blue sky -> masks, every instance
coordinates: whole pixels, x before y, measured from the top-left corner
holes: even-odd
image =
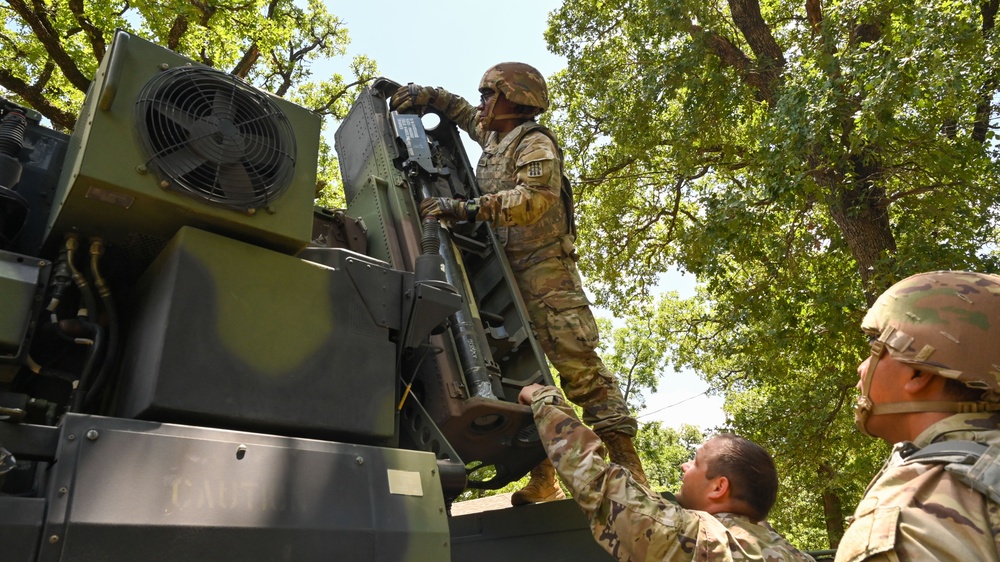
[[[346,59],[330,63],[327,70],[348,74],[346,61],[357,54],[364,54],[376,60],[381,75],[398,82],[442,87],[471,101],[478,99],[478,85],[484,71],[497,62],[516,61],[532,64],[547,77],[564,67],[564,60],[548,51],[544,36],[549,15],[562,4],[556,0],[437,0],[433,2],[389,0],[377,2],[339,1],[327,0],[327,8],[346,25],[351,39]],[[709,428],[724,422],[721,398],[700,395],[708,386],[692,373],[666,373],[661,381],[659,392],[647,398],[647,409],[639,413],[641,421],[660,420],[673,428],[685,422]],[[660,285],[688,296],[694,290],[691,276],[670,275]],[[466,142],[470,160],[475,162],[479,155],[478,147]],[[313,68],[321,79],[326,64]],[[596,309],[596,313],[607,315],[606,311]]]

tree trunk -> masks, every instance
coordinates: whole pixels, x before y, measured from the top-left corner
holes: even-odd
[[[827,202],[832,217],[839,228],[850,251],[856,262],[867,304],[871,306],[877,297],[894,281],[891,277],[893,258],[897,250],[888,215],[888,202],[884,188],[879,185],[877,181],[881,173],[881,165],[871,159],[855,155],[850,158],[852,167],[848,174],[827,173],[816,177],[816,181],[828,189]]]
[[[825,487],[821,495],[823,504],[824,519],[828,537],[830,548],[836,549],[845,532],[844,523],[844,515],[841,500],[839,494],[829,487]],[[833,469],[829,465],[825,464],[820,466],[819,471],[821,476],[831,479],[834,473]]]
[[[889,224],[887,208],[870,200],[874,195],[873,190],[860,194],[853,190],[843,190],[830,195],[829,207],[833,219],[840,228],[849,249],[856,262],[868,307],[872,305],[879,294],[888,287],[887,275],[891,269],[891,258],[896,252],[896,244]]]

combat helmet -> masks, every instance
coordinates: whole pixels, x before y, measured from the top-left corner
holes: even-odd
[[[519,118],[531,119],[549,108],[548,92],[544,77],[538,70],[527,64],[515,62],[503,62],[495,65],[487,70],[481,79],[479,87],[479,91],[489,90],[500,92],[510,101],[518,105],[532,108],[530,112],[513,114],[494,115],[495,97],[486,103],[484,110],[484,127],[488,127],[489,123],[496,120]]]
[[[1000,402],[1000,276],[973,272],[953,271],[936,271],[911,276],[893,285],[878,298],[862,322],[862,330],[875,339],[872,343],[872,356],[856,411],[856,420],[861,430],[867,433],[863,426],[869,414],[877,414],[921,411],[971,411],[994,410],[992,406],[977,407],[977,403],[949,402],[883,404],[872,406],[868,394],[877,361],[886,352],[894,359],[915,369],[959,381],[972,388],[985,390],[984,401]]]

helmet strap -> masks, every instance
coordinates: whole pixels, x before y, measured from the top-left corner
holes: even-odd
[[[497,121],[502,120],[523,118],[524,119],[531,119],[535,117],[538,113],[514,113],[512,114],[505,114],[493,116],[492,119]]]
[[[531,113],[513,113],[496,115],[495,110],[496,104],[500,96],[504,95],[498,86],[494,86],[495,94],[490,99],[484,109],[485,116],[482,122],[483,129],[490,130],[490,126],[497,121],[516,119],[532,119],[539,114],[537,110]]]
[[[1000,411],[1000,403],[986,402],[928,401],[917,401],[913,402],[907,402],[891,403],[874,405],[871,409],[871,415],[903,413],[926,412],[978,413],[985,412]]]
[[[497,91],[488,101],[484,111],[485,115],[481,123],[484,130],[490,130],[490,127],[496,118],[494,112],[496,101],[499,95],[499,91]]]
[[[870,398],[870,390],[874,374],[878,363],[881,358],[887,351],[885,343],[880,340],[876,340],[871,343],[871,353],[866,374],[862,380],[862,387],[861,394],[857,399],[855,410],[855,423],[860,432],[867,436],[874,437],[866,428],[869,417],[873,414],[875,407]]]

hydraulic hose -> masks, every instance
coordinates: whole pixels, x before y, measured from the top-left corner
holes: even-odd
[[[104,353],[104,359],[100,370],[92,385],[86,391],[86,397],[83,405],[85,409],[91,410],[95,404],[108,380],[110,374],[116,366],[119,343],[119,324],[116,310],[110,289],[100,272],[100,259],[104,252],[104,244],[102,239],[96,238],[91,240],[90,251],[91,259],[90,270],[94,280],[94,285],[101,299],[107,318],[107,347]]]
[[[91,336],[89,340],[78,339],[76,343],[89,344],[84,365],[72,394],[70,409],[74,411],[81,411],[84,405],[87,392],[92,382],[92,378],[95,367],[99,360],[104,346],[104,331],[96,320],[97,312],[96,299],[90,286],[83,274],[77,269],[74,263],[75,254],[79,246],[79,237],[75,234],[68,234],[65,242],[67,264],[71,272],[71,277],[80,292],[84,302],[84,307],[78,310],[78,322]]]

